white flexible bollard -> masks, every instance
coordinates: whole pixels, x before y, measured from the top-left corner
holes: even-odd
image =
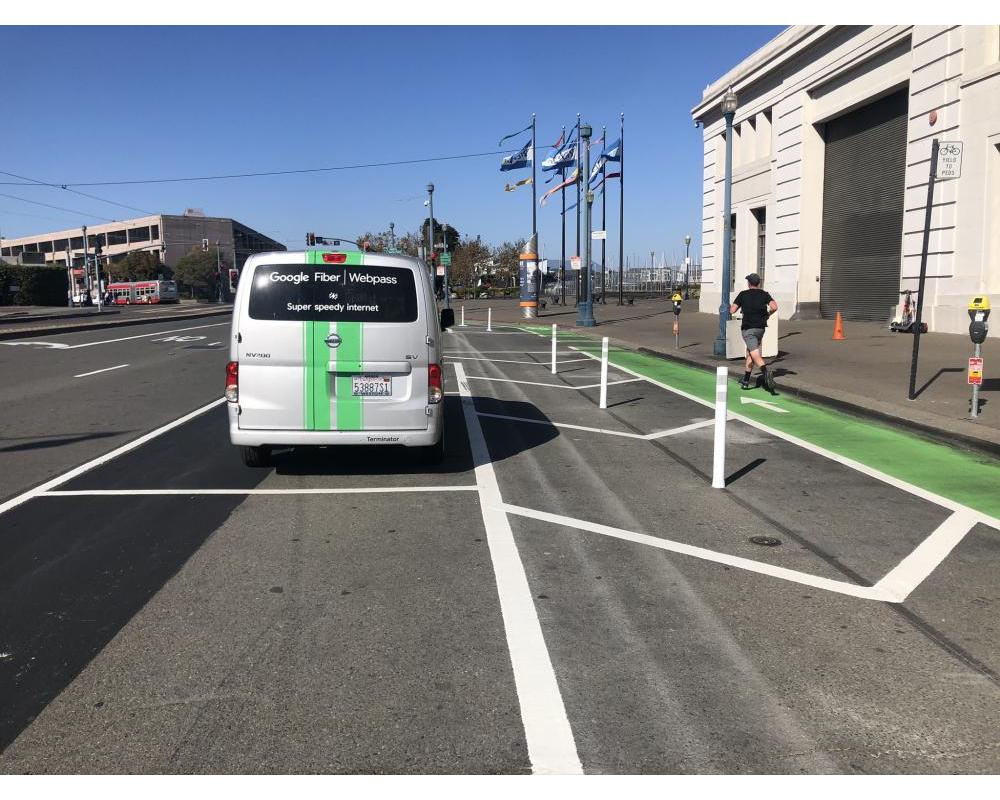
[[[488,309],[488,318],[487,331],[490,332],[492,331],[491,323],[492,315],[492,309],[490,306]]]
[[[461,306],[461,320],[460,327],[466,327],[465,318],[465,311],[464,306],[465,305]]]
[[[725,458],[726,434],[728,375],[728,368],[721,366],[717,368],[716,381],[716,396],[714,438],[714,450],[712,484],[712,488],[725,488]]]
[[[552,324],[551,328],[552,332],[551,349],[551,373],[556,375],[557,371],[557,324]]]
[[[609,341],[608,337],[602,337],[602,344],[601,367],[600,396],[599,408],[603,409],[607,409],[607,384],[608,362],[608,351]]]

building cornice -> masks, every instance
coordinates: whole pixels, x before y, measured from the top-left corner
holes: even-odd
[[[817,39],[836,29],[839,26],[805,25],[798,25],[790,27],[742,61],[727,73],[705,88],[701,102],[690,110],[692,117],[697,120],[704,116],[710,110],[721,103],[722,96],[731,85],[737,93],[744,87],[758,80],[765,74],[779,67]]]

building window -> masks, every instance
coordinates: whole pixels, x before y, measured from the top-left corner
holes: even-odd
[[[766,255],[766,208],[762,207],[752,211],[757,223],[757,261],[755,270],[763,282],[765,273]]]
[[[152,240],[157,240],[160,238],[159,227],[158,225],[154,225],[150,227],[150,236]]]
[[[53,245],[54,251],[57,252],[64,252],[67,248],[68,244],[68,240],[63,239],[61,240],[56,240]]]
[[[73,237],[70,244],[71,249],[83,249],[84,246],[83,241],[83,237]]]
[[[108,245],[122,245],[126,244],[126,233],[124,229],[120,229],[122,230],[110,231],[106,234]]]
[[[10,256],[11,254],[11,248],[7,247],[6,248],[2,248],[2,250],[0,250],[0,255],[6,256]]]
[[[128,237],[130,242],[146,242],[150,240],[149,229],[148,225],[143,227],[135,228],[128,230]]]

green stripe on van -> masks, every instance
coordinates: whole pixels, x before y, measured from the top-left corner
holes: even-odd
[[[352,395],[352,375],[337,375],[335,392],[336,404],[336,422],[338,430],[361,430],[363,426],[363,411],[362,398]],[[337,331],[341,338],[341,345],[337,349],[338,367],[345,370],[360,371],[363,349],[363,322],[340,322],[337,326]]]

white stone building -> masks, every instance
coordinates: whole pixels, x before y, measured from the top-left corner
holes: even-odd
[[[901,290],[917,288],[926,205],[932,139],[964,143],[962,177],[935,184],[923,318],[933,331],[964,333],[969,324],[966,308],[972,295],[986,293],[1000,306],[1000,26],[988,26],[793,26],[706,88],[691,116],[704,128],[703,261],[701,311],[718,311],[722,268],[725,125],[719,103],[730,85],[739,96],[733,131],[732,235],[733,279],[738,291],[749,271],[761,273],[784,318],[832,317],[840,310],[845,318],[888,321],[896,312]],[[993,324],[991,335],[1000,335],[1000,324]]]

